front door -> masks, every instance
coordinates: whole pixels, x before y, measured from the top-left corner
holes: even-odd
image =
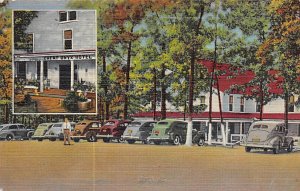
[[[69,65],[60,65],[59,68],[59,89],[61,89],[70,90],[71,88],[71,66]]]

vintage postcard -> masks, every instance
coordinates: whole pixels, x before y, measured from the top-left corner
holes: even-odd
[[[179,190],[196,191],[282,191],[300,191],[300,96],[300,0],[74,0],[0,0],[0,191],[67,191],[80,190],[103,191],[175,191]]]

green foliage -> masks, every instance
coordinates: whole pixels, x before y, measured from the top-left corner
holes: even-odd
[[[13,12],[14,16],[14,48],[17,49],[21,49],[28,50],[28,51],[32,50],[32,44],[29,42],[33,40],[31,38],[26,32],[26,30],[29,25],[34,18],[37,17],[37,11],[25,11],[17,10]]]

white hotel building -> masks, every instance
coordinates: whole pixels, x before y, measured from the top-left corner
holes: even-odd
[[[75,82],[87,82],[92,85],[96,86],[97,75],[96,68],[96,43],[97,39],[96,24],[96,12],[92,10],[76,10],[72,11],[37,11],[37,17],[35,17],[25,31],[31,39],[29,50],[14,49],[14,77],[25,79],[28,81],[39,81],[39,91],[42,93],[46,85],[49,88],[58,89],[71,90]]]

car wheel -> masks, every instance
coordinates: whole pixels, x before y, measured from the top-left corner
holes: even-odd
[[[126,141],[130,144],[134,144],[135,142],[135,140],[128,140]]]
[[[13,136],[11,135],[7,135],[6,138],[7,141],[11,141],[13,138]]]
[[[204,146],[205,142],[205,140],[201,138],[200,138],[197,144],[199,145],[197,146]]]
[[[252,151],[251,150],[251,147],[245,147],[245,151],[248,152]]]
[[[144,144],[150,144],[150,141],[144,140],[141,142]]]
[[[159,141],[153,141],[155,145],[160,145],[162,143]]]
[[[264,148],[264,152],[267,152],[269,150],[266,148]]]
[[[95,134],[93,133],[88,133],[87,136],[87,141],[90,142],[96,142],[97,140],[97,138]]]
[[[74,143],[75,142],[79,142],[81,140],[78,138],[73,138]]]
[[[43,141],[43,138],[39,138],[36,140],[40,141]]]
[[[273,148],[273,152],[274,154],[278,154],[280,150],[280,143],[279,141],[278,146],[277,144],[275,148]]]
[[[288,145],[287,152],[292,152],[293,150],[293,142],[292,142]]]
[[[119,143],[124,143],[125,141],[122,137],[120,138],[118,138],[117,141]]]
[[[52,141],[56,141],[56,138],[51,138],[48,140]]]
[[[30,140],[34,133],[33,132],[29,132],[27,135],[27,139]]]
[[[173,144],[176,145],[180,145],[180,137],[177,135],[176,135],[173,141]]]
[[[110,142],[110,138],[103,138],[103,142],[107,143]]]

